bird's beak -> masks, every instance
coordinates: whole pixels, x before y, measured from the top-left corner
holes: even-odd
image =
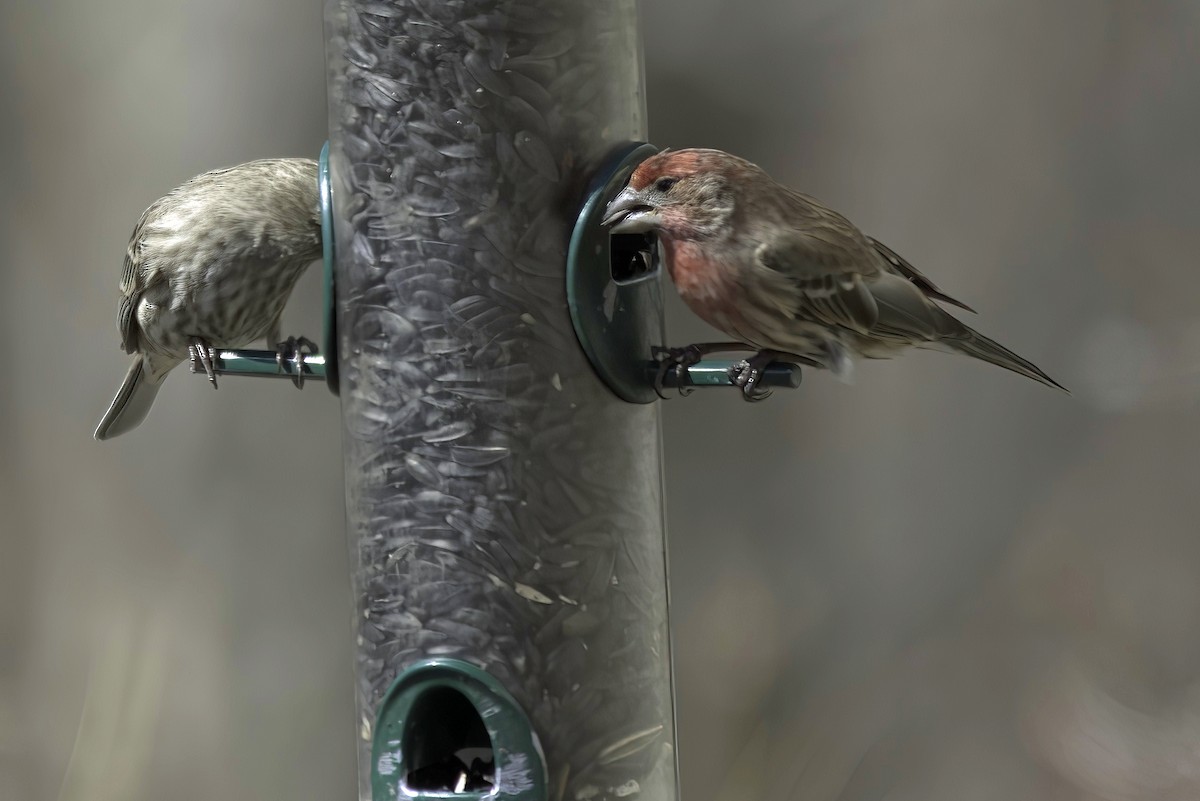
[[[657,210],[645,202],[641,194],[630,187],[626,187],[607,206],[602,224],[610,227],[610,234],[619,234],[640,233],[652,230],[659,226],[660,220]]]

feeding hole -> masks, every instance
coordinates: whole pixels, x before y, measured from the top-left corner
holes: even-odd
[[[658,249],[656,237],[651,233],[614,234],[610,238],[610,268],[613,281],[618,284],[628,284],[655,275],[658,269]]]
[[[495,764],[491,739],[475,706],[461,693],[451,687],[436,687],[428,690],[415,700],[406,721],[402,749],[407,766],[405,785],[408,790],[445,793],[476,793],[492,790],[495,780]]]

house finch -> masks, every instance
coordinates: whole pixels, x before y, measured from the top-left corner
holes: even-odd
[[[819,202],[776,183],[758,166],[718,150],[691,149],[661,152],[638,165],[625,187],[608,205],[604,222],[615,233],[657,232],[668,270],[683,300],[702,319],[759,352],[738,366],[734,378],[748,401],[770,394],[757,386],[763,367],[782,356],[845,373],[853,357],[886,358],[907,346],[955,351],[978,358],[1057,388],[1064,389],[1035,365],[963,324],[934,301],[974,310],[945,294],[904,259]],[[703,353],[729,349],[730,342],[676,349],[671,357],[678,368],[697,361]]]
[[[142,215],[130,238],[121,279],[118,321],[123,350],[136,355],[121,386],[94,434],[101,441],[133,429],[144,419],[167,373],[189,356],[189,347],[194,347],[214,386],[213,355],[216,348],[240,348],[263,336],[271,347],[279,339],[282,310],[302,271],[322,254],[316,162],[306,159],[277,159],[256,161],[196,176],[151,205]]]

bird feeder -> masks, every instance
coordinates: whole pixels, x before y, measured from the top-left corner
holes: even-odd
[[[531,0],[332,0],[327,9],[330,142],[321,154],[319,176],[325,271],[325,337],[321,345],[293,338],[291,351],[224,350],[214,354],[214,373],[324,380],[342,399],[348,530],[356,598],[360,798],[378,801],[405,798],[604,801],[629,798],[665,801],[678,796],[663,512],[661,434],[656,399],[663,386],[732,386],[730,362],[704,361],[664,376],[650,356],[664,345],[659,247],[651,236],[610,236],[601,224],[604,207],[648,154],[635,1]],[[763,384],[795,387],[799,367],[782,363],[768,368]]]
[[[677,795],[662,493],[661,436],[657,405],[627,402],[596,372],[575,332],[567,295],[567,254],[579,213],[595,185],[646,132],[635,3],[570,0],[339,0],[327,6],[331,174],[348,524],[357,606],[361,798],[391,798],[670,799]],[[639,323],[661,338],[661,304],[653,299],[638,306]],[[640,365],[650,354],[626,355]]]

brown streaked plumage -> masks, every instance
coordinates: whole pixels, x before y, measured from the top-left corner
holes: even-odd
[[[131,236],[121,277],[118,325],[123,351],[136,355],[123,383],[94,434],[99,441],[127,432],[142,422],[168,372],[188,357],[189,344],[210,348],[241,348],[263,337],[272,348],[278,343],[281,314],[294,285],[307,266],[322,255],[316,162],[308,159],[270,159],[199,174],[151,205],[141,216]]]
[[[663,245],[668,272],[686,304],[707,323],[761,351],[740,378],[748,400],[763,396],[754,388],[758,370],[777,354],[793,354],[841,373],[849,369],[852,357],[887,358],[909,345],[965,353],[1056,388],[1063,388],[1035,365],[970,328],[941,308],[938,301],[972,312],[972,308],[950,296],[900,256],[815,199],[778,184],[756,165],[718,150],[690,149],[661,152],[638,165],[622,192],[609,204],[605,221],[614,233],[655,231]]]

